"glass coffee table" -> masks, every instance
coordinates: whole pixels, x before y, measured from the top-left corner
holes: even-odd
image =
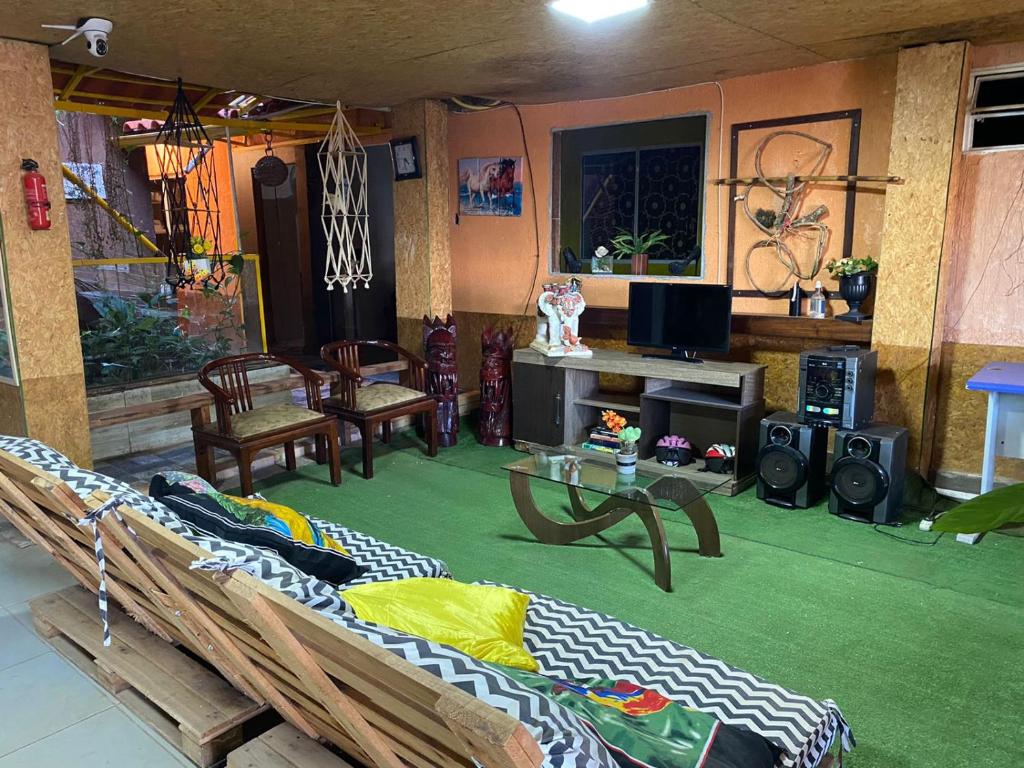
[[[721,557],[720,538],[716,520],[705,498],[706,494],[729,482],[730,476],[722,475],[721,484],[703,482],[699,489],[688,479],[676,474],[654,474],[638,468],[635,475],[619,475],[614,465],[601,460],[550,449],[535,452],[505,466],[509,473],[511,491],[516,509],[523,522],[539,541],[546,544],[564,545],[607,530],[635,514],[644,523],[649,536],[654,558],[656,584],[665,591],[671,591],[671,571],[670,554],[661,516],[663,511],[685,513],[696,530],[699,555],[709,557]],[[572,521],[564,522],[549,517],[536,506],[531,487],[534,479],[563,486],[567,489]],[[590,506],[583,498],[582,491],[589,491],[604,497],[596,506]]]

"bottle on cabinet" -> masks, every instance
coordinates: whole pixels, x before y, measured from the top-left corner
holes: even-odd
[[[809,299],[808,316],[817,319],[823,319],[826,317],[827,305],[827,300],[821,282],[817,281],[815,285],[815,290]]]

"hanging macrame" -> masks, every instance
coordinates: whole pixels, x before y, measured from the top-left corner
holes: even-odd
[[[216,174],[212,142],[187,98],[179,77],[176,99],[164,124],[156,137],[156,155],[159,161],[164,216],[168,242],[167,251],[166,282],[175,287],[189,287],[218,288],[226,275],[221,245],[220,215]]]
[[[322,222],[327,244],[327,257],[325,275],[327,290],[332,290],[339,284],[345,292],[360,285],[368,288],[372,277],[372,270],[368,223],[367,194],[367,163],[365,151],[345,117],[339,101],[335,116],[328,134],[320,147],[318,156],[323,183]]]

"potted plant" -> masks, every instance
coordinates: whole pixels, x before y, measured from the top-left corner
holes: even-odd
[[[619,448],[614,452],[618,471],[623,474],[634,474],[636,470],[636,464],[638,456],[638,442],[641,436],[640,428],[626,426],[627,422],[625,418],[613,410],[604,410],[601,415],[606,428],[615,434],[619,440]]]
[[[623,230],[611,241],[615,259],[630,257],[632,275],[646,275],[649,254],[652,249],[668,240],[669,236],[658,230],[653,230],[641,235],[636,235]]]
[[[871,294],[879,265],[871,256],[862,258],[844,258],[838,261],[832,260],[825,266],[831,275],[839,280],[840,295],[849,305],[848,311],[835,319],[859,323],[871,317],[859,309]]]
[[[658,462],[667,466],[684,466],[692,462],[692,446],[688,440],[675,435],[667,435],[658,440],[655,449],[655,456]]]

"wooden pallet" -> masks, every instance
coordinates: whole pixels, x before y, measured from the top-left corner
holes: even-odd
[[[227,768],[354,768],[351,764],[336,755],[320,743],[306,736],[289,724],[283,723],[232,751],[227,757]]]
[[[263,714],[268,707],[253,702],[198,660],[154,635],[111,604],[108,615],[113,643],[104,648],[96,597],[80,587],[75,586],[32,600],[30,607],[36,629],[57,651],[102,686],[200,768],[206,768],[223,759],[256,729],[267,726]]]

